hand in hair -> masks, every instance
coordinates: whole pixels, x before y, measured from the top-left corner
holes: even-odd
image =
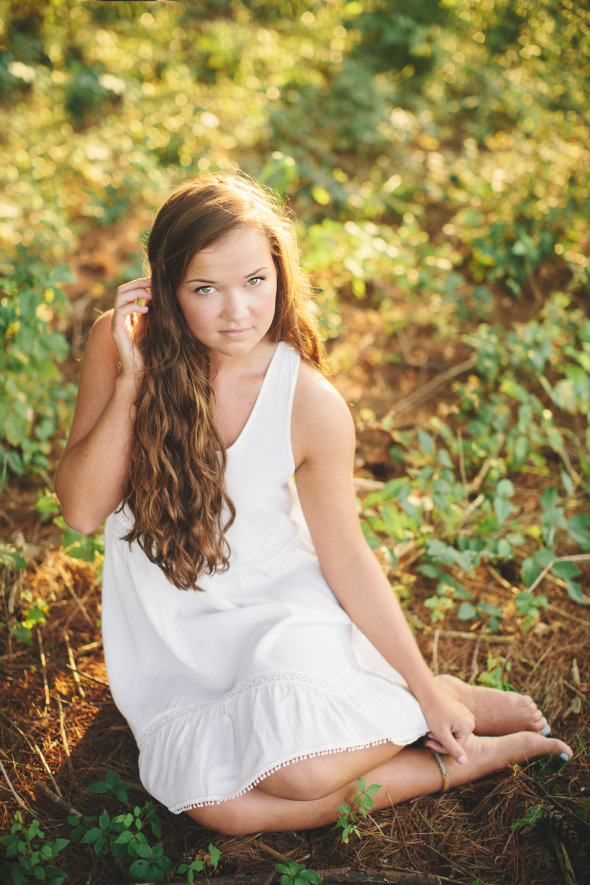
[[[113,339],[116,345],[120,360],[120,375],[138,378],[143,374],[143,361],[138,349],[134,343],[134,327],[137,321],[137,314],[146,314],[150,308],[148,304],[138,304],[137,299],[147,300],[152,298],[151,287],[151,278],[142,278],[122,285],[118,289],[112,316],[111,329]]]

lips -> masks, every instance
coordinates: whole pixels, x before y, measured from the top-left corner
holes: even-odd
[[[240,329],[235,329],[221,330],[220,334],[230,338],[240,338],[247,334],[251,330],[248,328],[242,328]]]

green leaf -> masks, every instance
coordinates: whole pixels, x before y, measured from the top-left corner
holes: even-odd
[[[581,605],[587,605],[580,584],[571,580],[566,580],[568,595],[572,600]]]
[[[130,866],[129,871],[130,876],[131,876],[139,881],[145,881],[150,874],[150,862],[144,859],[137,860]],[[163,877],[157,881],[164,881],[164,877]],[[154,881],[153,877],[151,881]]]
[[[110,787],[107,783],[103,782],[95,782],[85,789],[86,792],[95,793],[104,793],[110,791]]]
[[[490,603],[485,602],[478,604],[478,610],[486,615],[491,616],[498,618],[502,618],[504,616],[504,612],[497,607]]]
[[[515,494],[515,489],[513,483],[508,479],[503,479],[498,482],[496,489],[496,495],[501,498],[510,498]]]
[[[126,844],[134,839],[134,835],[130,830],[126,830],[115,840],[115,844]]]
[[[546,510],[553,508],[557,504],[558,496],[557,490],[556,486],[552,486],[546,489],[545,489],[541,496],[540,502],[543,509]]]
[[[219,860],[222,854],[221,850],[216,847],[210,843],[209,846],[210,860],[212,865],[217,868]]]
[[[417,567],[417,571],[429,578],[435,579],[444,576],[443,571],[439,568],[430,563],[426,563]]]
[[[458,620],[465,621],[477,618],[477,611],[475,607],[469,602],[466,601],[461,604],[457,613]]]
[[[510,514],[516,511],[516,509],[510,502],[507,497],[495,496],[493,504],[496,515],[499,525],[503,525]]]
[[[51,850],[51,857],[54,857],[60,852],[69,844],[70,844],[70,840],[66,839],[58,839],[53,843],[49,843]]]
[[[572,495],[574,491],[574,485],[572,480],[569,474],[565,471],[561,471],[560,476],[561,476],[561,480],[567,495]]]
[[[523,561],[521,569],[521,577],[526,588],[530,587],[539,576],[541,572],[541,570],[534,560],[533,558],[528,558]]]
[[[418,441],[420,446],[424,452],[428,455],[434,454],[435,448],[434,439],[425,431],[421,427],[418,430]]]
[[[102,837],[103,833],[102,829],[96,828],[92,828],[85,834],[81,840],[82,843],[92,844],[95,843]]]
[[[574,562],[563,561],[561,562],[555,562],[552,567],[552,572],[559,577],[565,579],[577,577],[581,572]]]
[[[26,561],[17,548],[11,545],[0,544],[0,564],[1,564],[13,569],[22,569],[26,568]]]
[[[590,549],[590,531],[588,530],[590,526],[590,516],[586,514],[578,514],[567,520],[567,531],[571,538],[583,549]]]

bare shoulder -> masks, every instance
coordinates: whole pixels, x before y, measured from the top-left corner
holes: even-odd
[[[71,430],[66,447],[66,451],[86,436],[101,415],[113,392],[118,374],[118,352],[111,333],[112,310],[98,316],[89,334],[81,367],[77,403]]]
[[[112,309],[101,314],[95,321],[90,331],[84,357],[85,361],[87,354],[97,355],[108,361],[113,361],[116,367],[118,363],[118,358],[117,349],[111,333],[111,326],[113,311]]]
[[[305,461],[334,456],[352,457],[355,443],[354,425],[350,411],[344,399],[326,378],[302,359],[299,370],[293,405],[292,420],[292,439],[295,462],[298,467]]]

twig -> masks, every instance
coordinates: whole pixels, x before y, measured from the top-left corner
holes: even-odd
[[[483,494],[479,494],[469,505],[462,514],[458,527],[462,526],[472,514],[483,502],[485,500],[485,496]]]
[[[479,672],[478,659],[479,652],[483,635],[485,629],[485,625],[483,625],[479,634],[478,634],[472,658],[471,667],[471,672],[469,680],[468,679],[469,684],[473,684]]]
[[[66,587],[70,593],[76,604],[89,624],[94,628],[94,624],[92,619],[82,601],[76,593],[71,580],[62,566],[58,561],[52,559],[52,561],[60,575]]]
[[[39,628],[37,632],[39,645],[39,652],[41,664],[42,674],[45,696],[45,715],[50,706],[50,696],[47,677],[46,659],[43,646],[42,632]]]
[[[33,785],[38,789],[49,799],[63,811],[76,816],[81,819],[84,816],[72,806],[58,796],[44,784],[39,781],[35,781]]]
[[[552,604],[549,604],[548,609],[557,613],[569,619],[577,622],[587,627],[590,627],[590,621],[585,620],[569,613]]]
[[[457,638],[467,640],[472,640],[499,643],[511,643],[515,641],[515,637],[502,635],[491,633],[471,633],[464,631],[445,630],[440,632],[440,635],[445,638]]]
[[[467,485],[467,491],[476,491],[480,488],[492,465],[494,458],[498,456],[504,444],[506,436],[503,432],[498,435],[498,442],[499,444],[495,455],[486,459],[473,481]]]
[[[70,773],[73,777],[74,772],[65,730],[65,717],[64,715],[60,696],[58,694],[57,701],[59,710],[60,728],[61,735],[64,748],[66,755],[66,762]]]
[[[470,358],[438,375],[399,402],[398,404],[388,411],[387,416],[394,417],[410,408],[420,401],[426,400],[432,396],[439,387],[443,385],[456,376],[472,369],[476,366],[476,359]]]
[[[553,847],[561,874],[563,885],[577,885],[577,881],[574,872],[570,859],[564,844],[555,831],[548,825],[546,829]]]
[[[578,688],[568,682],[567,680],[563,679],[563,683],[571,690],[584,700],[588,700],[588,694],[583,692]]]
[[[438,675],[438,645],[440,634],[441,633],[440,629],[436,629],[434,633],[432,655],[433,660],[432,667],[433,672],[435,676]]]
[[[489,573],[506,589],[511,590],[513,589],[513,585],[510,584],[493,566],[489,565],[488,568]]]
[[[67,647],[70,666],[74,673],[74,678],[76,682],[80,696],[84,699],[85,693],[82,686],[80,676],[77,669],[72,649],[70,644],[68,631],[64,631],[64,640]]]
[[[253,839],[249,841],[249,844],[257,848],[265,853],[270,856],[281,861],[284,861],[288,859],[288,856],[284,854],[278,852],[270,846],[257,839]]]
[[[94,677],[90,676],[82,671],[77,670],[78,674],[83,678],[94,682],[106,688],[111,688],[108,684]],[[66,670],[71,671],[76,668],[72,668],[70,664],[66,664],[65,662],[60,659],[53,658],[50,662],[50,664],[54,664],[62,669]]]
[[[52,783],[57,794],[61,797],[61,792],[55,780],[52,772],[41,750],[36,743],[31,740],[29,736],[0,709],[0,716],[24,738],[27,742],[30,748],[34,750],[38,754],[45,769]]]
[[[590,554],[576,554],[578,555],[573,555],[556,558],[550,561],[530,587],[527,588],[528,592],[533,592],[549,571],[553,566],[555,564],[561,562],[567,562],[590,561]]]
[[[15,798],[19,805],[24,809],[34,818],[36,817],[35,812],[30,809],[19,796],[13,786],[9,778],[5,768],[2,762],[0,760],[0,767],[8,785],[10,790]]]
[[[583,482],[582,478],[577,472],[573,466],[567,450],[563,447],[559,452],[559,456],[560,455],[568,472],[574,483],[574,488]]]

